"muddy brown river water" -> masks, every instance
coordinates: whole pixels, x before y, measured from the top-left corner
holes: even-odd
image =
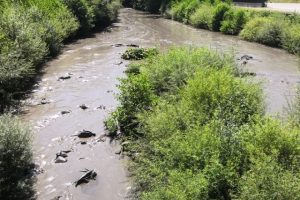
[[[204,46],[221,51],[234,51],[237,58],[245,54],[252,56],[254,59],[247,64],[246,69],[257,74],[256,79],[262,82],[266,97],[266,106],[269,113],[282,113],[283,108],[287,105],[287,99],[291,99],[295,93],[295,86],[300,82],[297,57],[286,53],[285,51],[239,40],[237,37],[227,36],[217,33],[197,29],[172,21],[130,9],[120,9],[119,22],[114,24],[107,31],[96,34],[92,38],[83,39],[66,46],[62,54],[44,67],[44,73],[38,86],[25,106],[28,113],[23,116],[24,120],[29,121],[34,127],[35,133],[34,147],[36,161],[44,171],[38,177],[36,188],[39,200],[49,200],[59,196],[63,199],[78,200],[114,200],[125,199],[130,189],[130,184],[126,169],[126,161],[116,154],[119,148],[117,143],[107,140],[103,142],[98,137],[105,133],[103,121],[116,106],[117,102],[113,95],[117,92],[116,86],[118,82],[117,78],[124,76],[126,62],[121,60],[120,55],[128,47],[114,47],[113,45],[118,43],[125,44],[137,44],[143,47],[156,46],[162,49],[174,45],[183,45]],[[75,187],[73,183],[83,174],[80,170],[86,169],[96,169],[98,174],[97,178],[84,185]],[[78,131],[83,129],[89,130],[96,133],[97,137],[81,140],[76,137],[70,137]],[[72,150],[68,155],[66,163],[54,163],[55,155],[62,150]],[[58,77],[70,73],[71,79],[58,81]],[[50,101],[49,104],[37,105],[43,98]],[[84,110],[77,107],[81,104],[86,104],[90,109]],[[71,113],[63,115],[59,112],[71,110]],[[80,142],[86,141],[85,145]],[[102,105],[102,109],[97,108]]]

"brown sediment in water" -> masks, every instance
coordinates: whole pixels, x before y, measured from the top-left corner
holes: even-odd
[[[236,51],[236,59],[246,54],[253,57],[245,67],[248,71],[256,74],[256,79],[262,80],[266,97],[267,111],[271,113],[281,112],[286,103],[295,93],[295,87],[299,81],[297,57],[289,54],[282,50],[240,40],[236,37],[228,36],[203,30],[195,29],[179,23],[130,9],[120,9],[119,22],[114,24],[108,31],[97,34],[94,37],[80,40],[73,44],[68,45],[60,56],[46,65],[44,69],[44,73],[39,88],[32,96],[32,100],[37,102],[44,98],[50,102],[47,104],[24,107],[29,111],[22,117],[27,121],[31,122],[35,128],[36,135],[34,145],[36,160],[45,171],[38,176],[36,188],[38,193],[38,199],[50,199],[57,196],[63,196],[59,199],[112,200],[125,199],[130,185],[124,161],[116,154],[118,143],[112,143],[108,140],[98,140],[98,136],[104,135],[104,120],[117,104],[114,94],[117,93],[116,85],[118,82],[117,78],[124,76],[126,62],[121,60],[121,53],[127,49],[127,44],[136,44],[144,47],[157,46],[162,49],[174,45],[182,45],[203,46],[222,51]],[[75,187],[74,182],[83,175],[80,171],[86,168],[91,170],[96,169],[97,175],[96,180],[92,180],[87,184]],[[81,139],[77,137],[70,137],[76,132],[84,129],[97,133],[96,137]],[[67,162],[63,163],[54,163],[55,155],[62,150],[72,150],[68,153]],[[71,77],[65,80],[58,80],[58,78],[69,73]],[[84,110],[78,107],[84,103],[88,108]],[[61,114],[62,110],[68,112]],[[96,109],[100,107],[106,109]]]

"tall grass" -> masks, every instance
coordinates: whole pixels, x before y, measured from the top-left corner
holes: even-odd
[[[122,80],[120,85],[119,106],[107,121],[107,128],[116,132],[119,127],[123,135],[123,149],[131,158],[130,170],[134,178],[134,194],[140,199],[183,199],[298,199],[300,186],[299,179],[300,171],[299,128],[265,116],[261,86],[241,77],[236,69],[232,56],[223,54],[206,49],[184,48],[174,48],[165,53],[130,65],[128,77]]]

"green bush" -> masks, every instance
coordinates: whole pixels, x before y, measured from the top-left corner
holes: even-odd
[[[300,127],[300,88],[298,88],[297,91],[297,93],[294,99],[290,102],[289,101],[287,113],[289,118],[290,118],[291,121],[294,126]]]
[[[226,12],[230,10],[230,5],[229,5],[225,3],[218,3],[213,12],[212,25],[212,30],[215,31],[219,31],[221,26],[221,24],[225,17],[226,13]]]
[[[177,92],[178,88],[180,88],[186,84],[188,79],[192,77],[198,68],[212,68],[219,69],[229,67],[233,67],[232,71],[236,72],[236,68],[234,62],[233,57],[229,55],[223,54],[209,50],[205,48],[174,48],[170,50],[169,49],[168,53],[160,55],[151,59],[150,64],[146,64],[140,68],[141,70],[146,72],[155,90],[156,94],[171,93]]]
[[[264,200],[268,199],[284,200],[288,199],[291,200],[296,200],[300,198],[300,176],[299,172],[295,174],[289,171],[284,170],[276,165],[276,163],[271,160],[266,161],[257,163],[251,170],[244,175],[240,181],[240,187],[241,193],[237,199],[242,200]]]
[[[79,33],[84,34],[88,33],[91,29],[95,27],[95,17],[91,6],[89,6],[88,2],[84,0],[64,0],[64,2],[73,14],[75,15],[79,22],[80,26]]]
[[[276,47],[281,47],[282,43],[281,40],[283,33],[284,28],[285,30],[286,24],[283,22],[279,21],[272,18],[256,18],[254,19],[249,21],[241,32],[240,35],[242,38],[250,41],[257,42],[271,46]]]
[[[129,135],[130,133],[134,133],[136,127],[138,123],[137,118],[137,113],[150,109],[151,105],[155,102],[155,96],[153,93],[152,87],[148,80],[148,77],[145,75],[137,75],[135,76],[131,76],[127,79],[122,79],[119,87],[121,94],[117,97],[121,105],[113,115],[115,116],[105,123],[110,124],[110,130],[115,130],[117,126],[111,122],[114,120],[125,134]]]
[[[290,53],[299,54],[300,54],[300,24],[292,24],[290,25],[284,29],[282,39],[282,44],[283,48],[290,52]]]
[[[243,28],[246,22],[246,15],[244,11],[242,10],[234,10],[232,9],[225,14],[225,20],[220,24],[222,24],[220,30],[222,32],[226,34],[237,35]]]
[[[211,30],[212,29],[212,25],[213,13],[212,14],[213,7],[207,4],[202,4],[202,5],[198,7],[196,11],[192,14],[189,21],[191,25],[192,25],[198,28],[209,29]]]
[[[12,200],[33,199],[34,192],[33,189],[33,181],[31,178],[32,162],[31,137],[31,130],[27,127],[16,118],[9,115],[2,115],[0,118],[0,198],[4,200],[7,199]]]
[[[185,10],[188,5],[189,5],[189,1],[183,1],[177,4],[174,4],[171,8],[171,15],[173,20],[174,18],[174,20],[182,22],[187,21],[187,19],[185,17]]]
[[[39,11],[43,14],[43,18],[46,20],[49,20],[49,22],[54,28],[54,29],[60,38],[65,39],[75,35],[77,29],[78,29],[79,25],[76,18],[74,16],[68,9],[66,5],[60,0],[54,0],[50,1],[42,0],[23,0],[23,4],[20,5],[24,6],[24,9],[26,14],[26,10],[31,8],[33,7],[37,7]]]
[[[158,50],[155,48],[131,48],[127,50],[121,55],[122,59],[129,60],[141,60],[149,57],[154,56],[158,54]]]
[[[184,48],[173,48],[166,53],[132,65],[128,78],[122,81],[120,87],[120,106],[111,116],[109,123],[115,132],[120,124],[127,128],[121,130],[125,136],[122,140],[127,140],[124,150],[131,156],[130,171],[134,177],[134,189],[136,196],[140,199],[232,199],[299,199],[299,194],[300,153],[299,128],[289,124],[285,125],[281,122],[264,116],[264,109],[261,89],[258,84],[254,84],[238,76],[235,65],[231,57],[206,49]]]
[[[240,126],[251,121],[251,117],[262,113],[263,109],[262,100],[261,96],[262,96],[260,89],[256,86],[249,83],[244,83],[243,80],[233,78],[233,76],[228,72],[224,70],[214,72],[209,70],[202,71],[200,70],[196,75],[195,79],[189,81],[184,93],[183,94],[184,97],[183,102],[188,105],[191,109],[197,111],[193,114],[197,119],[198,123],[206,123],[212,119],[215,118],[222,121],[227,126]]]

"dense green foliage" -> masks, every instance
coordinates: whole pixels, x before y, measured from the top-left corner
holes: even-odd
[[[141,199],[189,200],[196,199],[259,199],[263,200],[270,199],[282,200],[287,199],[299,199],[300,185],[300,131],[298,127],[275,120],[264,115],[264,107],[261,86],[248,79],[241,78],[235,65],[232,56],[201,48],[173,48],[167,52],[130,65],[127,71],[128,77],[121,80],[119,100],[120,104],[116,111],[112,113],[106,124],[109,131],[115,134],[120,130],[123,135],[123,149],[131,158],[130,170],[134,177],[135,194]]]
[[[31,199],[34,195],[33,189],[32,187],[33,183],[31,177],[32,164],[31,139],[31,131],[15,117],[8,115],[2,115],[0,118],[0,200],[18,200]]]
[[[271,46],[278,47],[282,45],[281,42],[281,37],[283,33],[284,29],[283,23],[282,25],[279,21],[275,21],[270,18],[262,17],[259,18],[256,18],[247,23],[244,29],[241,33],[241,37],[247,40],[253,41],[265,44]]]
[[[33,79],[37,73],[39,67],[46,59],[59,53],[64,41],[84,33],[88,33],[92,29],[106,24],[116,19],[117,10],[119,6],[118,1],[90,0],[31,0],[22,0],[18,1],[6,0],[2,0],[0,6],[0,111],[4,109],[4,105],[11,103],[31,84]]]
[[[239,8],[233,6],[230,1],[208,0],[162,0],[158,1],[154,0],[131,0],[129,1],[123,0],[125,5],[152,12],[160,12],[165,16],[184,23],[190,24],[198,28],[208,29],[214,31],[221,31],[222,33],[234,35],[240,35],[241,38],[249,41],[256,42],[275,47],[283,48],[289,52],[295,54],[300,54],[300,16],[296,14],[251,9]],[[150,6],[153,4],[150,4],[155,2],[155,6]]]
[[[151,56],[157,55],[158,54],[158,50],[155,48],[131,48],[127,50],[121,55],[122,59],[129,60],[141,60]]]

